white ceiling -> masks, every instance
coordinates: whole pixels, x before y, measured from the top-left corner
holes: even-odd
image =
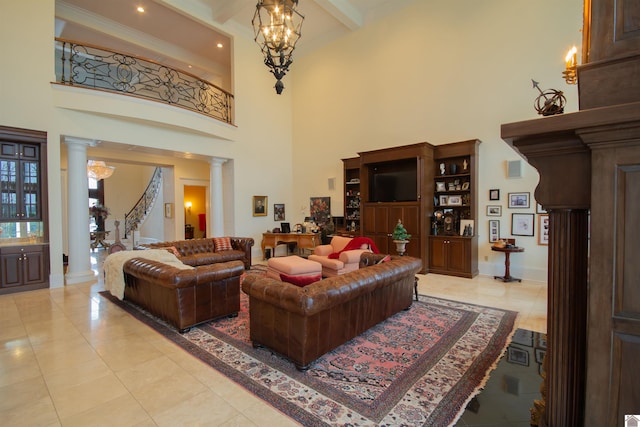
[[[227,35],[206,23],[206,18],[221,26],[230,26],[246,36],[253,38],[251,22],[258,0],[57,0],[56,5],[56,36],[91,44],[110,47],[185,69],[184,65],[195,67],[190,71],[203,77],[229,72],[231,57],[229,50],[231,42]],[[306,17],[302,27],[302,36],[297,45],[294,57],[300,57],[327,43],[358,29],[404,6],[413,0],[299,0],[298,11]],[[142,15],[135,10],[140,5],[146,9]],[[222,49],[215,47],[218,42],[224,44]]]

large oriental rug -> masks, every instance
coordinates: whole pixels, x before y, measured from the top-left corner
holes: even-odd
[[[504,350],[513,330],[516,312],[474,305],[420,295],[408,310],[395,315],[314,362],[306,373],[297,371],[293,364],[264,348],[253,348],[249,339],[249,299],[242,292],[241,311],[237,318],[226,318],[201,325],[182,335],[173,328],[125,301],[119,301],[105,292],[104,296],[175,343],[303,425],[368,426],[445,426],[455,423],[473,396],[479,392]]]

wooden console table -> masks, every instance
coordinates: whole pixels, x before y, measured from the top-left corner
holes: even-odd
[[[500,279],[504,282],[511,282],[516,281],[521,282],[521,279],[510,276],[510,253],[524,252],[524,248],[520,247],[508,247],[510,248],[505,247],[501,248],[492,246],[491,249],[495,251],[502,252],[505,254],[505,272],[504,276],[494,276],[494,279]]]
[[[283,243],[295,242],[297,245],[297,250],[306,249],[312,249],[319,244],[320,235],[316,233],[263,233],[263,236],[261,244],[263,259],[266,259],[265,250],[267,248],[271,248],[273,254],[277,245],[282,242]]]

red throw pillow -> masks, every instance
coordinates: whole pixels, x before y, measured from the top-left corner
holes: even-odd
[[[215,252],[228,251],[233,250],[231,243],[230,237],[220,237],[216,238],[214,237],[213,239],[215,247]]]
[[[376,264],[380,264],[382,263],[389,262],[391,260],[391,256],[390,255],[386,255],[386,256],[379,260]]]
[[[321,273],[313,275],[301,276],[293,276],[282,273],[281,272],[280,277],[282,281],[287,282],[300,287],[304,287],[313,283],[317,281],[321,280]]]
[[[165,249],[169,252],[174,254],[176,257],[180,258],[181,256],[180,252],[179,252],[175,246],[171,246],[163,248]]]

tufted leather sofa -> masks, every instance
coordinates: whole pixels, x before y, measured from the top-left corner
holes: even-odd
[[[252,260],[251,253],[254,242],[254,238],[234,237],[230,237],[231,243],[233,250],[227,251],[216,252],[213,238],[203,238],[142,244],[137,245],[134,249],[139,250],[175,247],[180,254],[180,260],[185,264],[193,266],[198,266],[235,260],[239,260],[243,261],[245,269],[250,269]]]
[[[244,271],[244,265],[242,261],[237,260],[200,266],[190,269],[181,269],[162,263],[142,258],[134,258],[124,262],[125,284],[124,299],[139,306],[176,327],[182,333],[187,331],[194,325],[221,317],[237,315],[240,305],[240,278]]]
[[[254,345],[267,347],[292,360],[298,369],[305,371],[315,359],[353,338],[396,313],[411,306],[415,275],[422,267],[420,259],[393,256],[390,262],[376,264],[384,255],[364,253],[361,256],[362,268],[345,274],[321,280],[303,288],[267,277],[252,275],[243,279],[242,290],[250,297],[250,337]]]

